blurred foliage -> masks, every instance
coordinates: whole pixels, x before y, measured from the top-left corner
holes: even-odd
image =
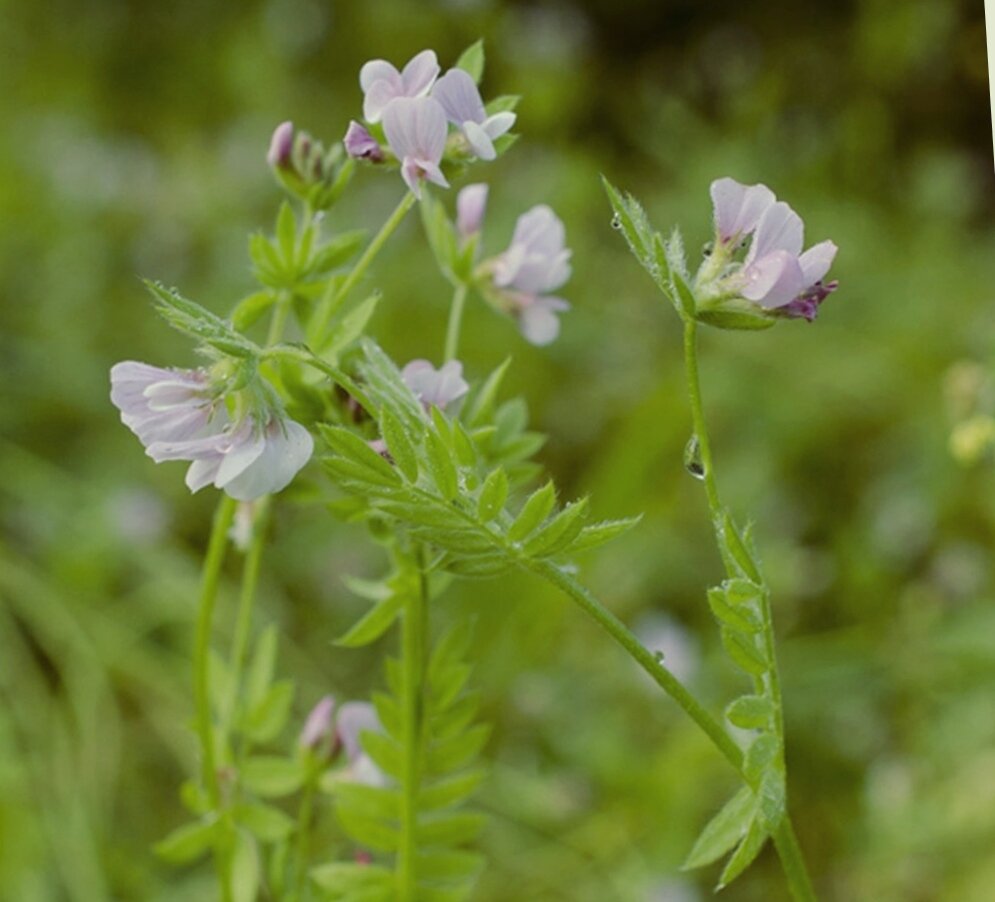
[[[0,77],[6,124],[0,136],[0,368],[0,887],[19,902],[209,899],[210,874],[168,869],[149,848],[182,819],[175,789],[194,760],[188,658],[197,573],[213,498],[187,495],[177,467],[151,465],[108,402],[108,367],[119,358],[189,364],[191,351],[153,316],[137,277],[158,278],[223,313],[251,287],[245,234],[268,224],[279,195],[263,161],[272,126],[287,117],[332,143],[360,109],[357,69],[371,56],[401,61],[431,45],[445,64],[478,35],[488,42],[487,94],[521,93],[520,143],[486,174],[492,186],[484,244],[499,251],[521,210],[548,201],[565,220],[576,261],[561,341],[538,351],[480,303],[467,310],[462,355],[474,377],[514,354],[509,388],[526,393],[538,426],[552,435],[543,459],[569,496],[592,492],[597,517],[647,514],[626,540],[585,560],[586,576],[618,613],[662,649],[716,710],[742,686],[720,656],[703,591],[720,574],[699,483],[684,476],[680,458],[689,430],[676,321],[613,232],[597,173],[638,194],[660,226],[679,220],[689,242],[710,238],[707,184],[719,175],[767,182],[802,214],[812,240],[832,237],[842,249],[833,273],[842,283],[815,325],[789,323],[759,334],[708,334],[703,348],[704,386],[722,488],[733,511],[753,514],[774,593],[788,721],[789,790],[802,844],[825,899],[989,900],[995,872],[995,506],[991,461],[964,468],[949,456],[944,374],[962,359],[992,366],[995,208],[982,5],[974,0],[858,0],[813,6],[632,0],[581,3],[261,0],[156,4],[134,0],[4,0]],[[476,617],[476,681],[496,730],[487,750],[493,773],[481,801],[491,814],[479,899],[611,899],[674,902],[706,898],[715,874],[681,875],[677,869],[696,832],[734,786],[733,776],[691,725],[566,601],[525,576],[456,586],[439,602],[438,622]],[[317,509],[278,507],[259,620],[279,623],[284,666],[299,682],[297,721],[324,692],[355,698],[376,685],[380,647],[357,652],[329,646],[361,610],[340,579],[383,569],[376,547]],[[412,219],[380,261],[373,280],[385,293],[372,328],[397,359],[441,354],[447,293]],[[335,214],[344,227],[377,227],[401,193],[398,179],[366,173]],[[784,898],[770,851],[728,894],[739,901]],[[231,630],[231,585],[218,630]]]

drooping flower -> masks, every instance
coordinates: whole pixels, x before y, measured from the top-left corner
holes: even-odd
[[[411,98],[422,97],[429,92],[440,70],[435,52],[431,50],[424,50],[412,58],[400,73],[390,62],[379,59],[365,63],[360,72],[360,84],[364,94],[364,118],[371,123],[379,122],[388,106],[396,98]]]
[[[548,294],[562,286],[571,274],[570,257],[572,252],[565,245],[565,230],[562,222],[547,205],[538,205],[519,217],[509,248],[492,263],[493,280],[510,304],[511,310],[518,318],[521,330],[526,339],[536,345],[550,344],[558,335],[560,326],[557,314],[569,309],[569,303],[562,298]]]
[[[361,736],[363,732],[382,732],[382,727],[373,705],[361,702],[349,702],[341,706],[336,722],[336,737],[341,744],[345,753],[347,766],[344,776],[348,781],[374,786],[384,786],[387,781],[383,773],[364,750],[361,744]]]
[[[801,218],[784,202],[776,202],[768,207],[757,223],[752,242],[741,271],[741,295],[767,309],[775,309],[789,317],[802,317],[810,321],[815,318],[820,304],[837,286],[837,282],[823,283],[837,252],[837,245],[828,239],[802,252],[804,227]]]
[[[165,369],[134,361],[124,361],[111,368],[111,401],[120,410],[122,422],[135,433],[145,447],[157,442],[174,442],[200,438],[209,433],[219,433],[228,422],[227,412],[217,393],[212,388],[208,374],[202,370]]]
[[[362,159],[375,163],[380,163],[385,159],[382,147],[365,127],[353,120],[350,123],[343,141],[344,148],[349,156],[358,159]]]
[[[128,360],[111,369],[111,401],[120,409],[122,421],[136,434],[154,461],[181,460],[191,461],[185,482],[193,493],[211,483],[237,500],[250,501],[282,490],[310,458],[314,446],[309,431],[270,405],[246,412],[234,422],[229,416],[223,398],[205,371],[196,370],[167,370]]]
[[[438,102],[430,97],[419,97],[414,99],[404,98],[393,100],[385,109],[383,115],[384,132],[391,149],[401,163],[401,173],[406,183],[416,197],[421,198],[421,179],[425,178],[443,187],[450,187],[439,166],[444,152],[448,130],[444,111]]]
[[[483,160],[493,160],[497,156],[493,141],[509,131],[517,118],[513,112],[498,112],[488,117],[478,89],[472,77],[464,69],[452,68],[434,84],[431,95],[441,104],[449,121],[456,125],[464,135],[475,155]]]
[[[714,217],[718,241],[723,243],[734,244],[754,230],[761,217],[776,200],[774,193],[766,186],[762,184],[746,186],[730,178],[723,178],[711,182],[710,191],[713,203]]]
[[[450,360],[437,370],[426,360],[418,359],[410,362],[404,367],[401,373],[403,381],[427,410],[433,406],[443,410],[450,404],[464,396],[469,390],[469,386],[462,376],[462,364],[456,360]]]
[[[456,203],[457,213],[456,227],[459,235],[465,240],[480,232],[486,208],[488,193],[488,185],[484,183],[476,183],[465,186],[458,194]]]

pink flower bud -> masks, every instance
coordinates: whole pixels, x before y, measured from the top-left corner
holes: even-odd
[[[274,168],[285,169],[291,166],[292,155],[294,140],[294,130],[293,123],[289,121],[284,121],[273,132],[267,157],[268,164]]]
[[[365,127],[355,121],[351,121],[343,141],[344,147],[349,156],[358,159],[362,159],[375,163],[380,163],[385,159],[383,150],[379,144]]]
[[[336,735],[333,725],[333,718],[335,710],[335,699],[330,695],[326,695],[313,707],[307,718],[298,740],[301,747],[316,751],[323,746],[330,751],[336,741]]]

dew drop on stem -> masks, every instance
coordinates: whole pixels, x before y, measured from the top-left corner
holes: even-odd
[[[685,468],[690,475],[698,480],[703,480],[705,475],[704,467],[701,456],[700,444],[697,435],[693,434],[685,446],[683,458]]]
[[[620,230],[622,228],[622,224],[620,216],[616,213],[612,218],[611,223],[611,227],[616,230]]]

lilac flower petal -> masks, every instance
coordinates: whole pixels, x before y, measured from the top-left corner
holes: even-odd
[[[486,114],[477,86],[470,75],[462,69],[456,68],[450,70],[436,82],[431,95],[442,107],[449,121],[460,127],[466,122],[483,123]]]
[[[493,281],[499,287],[506,287],[512,285],[526,259],[526,245],[513,243],[506,251],[495,260],[493,267]]]
[[[462,363],[454,360],[446,362],[439,370],[435,369],[429,361],[419,359],[409,362],[403,369],[401,375],[406,385],[425,407],[435,406],[441,409],[462,397],[469,391],[469,385],[462,377]]]
[[[427,180],[444,188],[449,188],[450,186],[441,169],[437,164],[427,161],[422,161],[419,164],[421,170]]]
[[[361,67],[359,79],[362,90],[366,92],[378,81],[385,81],[393,83],[399,87],[403,84],[401,74],[388,60],[376,59],[367,62]]]
[[[337,736],[343,747],[348,761],[353,764],[364,754],[360,740],[362,732],[380,732],[382,728],[373,705],[362,702],[347,702],[340,707],[336,723]]]
[[[838,249],[834,242],[827,240],[815,245],[800,255],[799,260],[806,284],[810,286],[822,280],[828,272],[837,253]]]
[[[232,480],[247,470],[263,453],[266,447],[266,439],[262,431],[254,426],[248,417],[240,427],[232,431],[229,437],[230,441],[229,447],[224,451],[224,458],[215,479],[215,486],[224,490]],[[252,500],[239,498],[239,500]]]
[[[728,241],[753,231],[763,214],[777,200],[772,191],[764,185],[745,186],[730,178],[722,178],[713,182],[710,189],[713,204],[715,224],[721,240]]]
[[[412,158],[409,157],[404,159],[401,169],[401,175],[406,184],[414,196],[419,200],[421,199],[421,169],[417,162]]]
[[[190,491],[194,493],[214,482],[222,460],[222,456],[218,455],[214,457],[194,460],[188,469],[185,479],[185,483]]]
[[[364,118],[371,123],[375,123],[381,120],[386,110],[394,100],[402,96],[401,89],[396,83],[386,80],[380,80],[373,83],[364,95],[363,112]]]
[[[418,97],[428,92],[439,73],[440,69],[435,51],[429,50],[424,50],[413,57],[406,65],[401,75],[405,96],[412,97]]]
[[[524,244],[530,252],[550,255],[558,253],[563,249],[565,241],[565,230],[562,222],[548,205],[537,205],[518,218],[512,239],[512,244]]]
[[[548,345],[558,337],[560,329],[560,324],[557,313],[569,309],[569,304],[562,299],[555,297],[542,297],[536,299],[522,309],[519,314],[519,323],[523,336],[532,344],[539,346]]]
[[[314,749],[325,740],[333,737],[333,717],[335,709],[335,700],[333,696],[327,694],[317,702],[310,712],[303,727],[298,740],[299,746]]]
[[[761,217],[756,227],[753,240],[744,262],[744,266],[749,266],[755,261],[776,251],[785,251],[796,257],[802,252],[804,227],[801,219],[785,202],[777,202],[768,207]]]
[[[267,162],[271,167],[280,168],[287,166],[290,162],[293,148],[294,136],[293,122],[286,121],[277,126],[272,135],[267,157]]]
[[[172,460],[188,460],[209,459],[224,453],[225,449],[230,446],[230,438],[223,432],[186,440],[166,440],[150,443],[146,448],[146,453],[157,463]]]
[[[463,188],[457,196],[456,204],[457,212],[457,230],[462,237],[466,238],[480,231],[485,213],[488,194],[488,185],[484,183],[474,183]]]
[[[483,129],[492,140],[495,140],[510,130],[513,126],[517,118],[515,113],[505,111],[497,113],[485,119],[482,125]]]
[[[777,250],[760,259],[744,269],[744,274],[747,280],[742,292],[743,297],[757,302],[767,309],[779,307],[790,302],[806,287],[804,276],[796,256],[785,250]]]
[[[463,123],[462,130],[475,156],[484,161],[490,161],[496,158],[497,154],[492,140],[483,127],[477,123],[470,120]]]
[[[441,106],[430,98],[399,98],[388,106],[384,113],[384,131],[391,148],[400,160],[407,157],[428,159],[438,164],[444,150],[447,132],[445,116]]]
[[[308,462],[313,451],[313,440],[307,429],[292,420],[273,417],[262,434],[263,448],[251,463],[230,479],[219,472],[215,485],[237,500],[249,501],[278,492],[287,486],[300,469]]]

